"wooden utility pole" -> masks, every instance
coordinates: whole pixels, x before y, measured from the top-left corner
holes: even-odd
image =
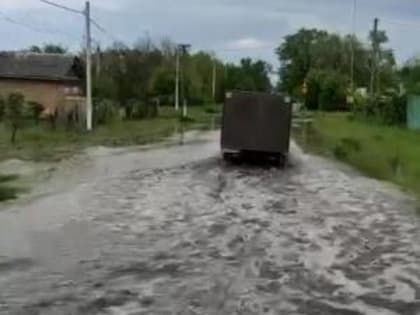
[[[377,92],[375,88],[375,84],[377,79],[378,55],[379,50],[378,33],[378,25],[379,21],[377,17],[374,20],[374,25],[372,33],[372,57],[371,68],[370,89],[370,97],[371,101],[375,101],[376,103],[376,94]]]
[[[185,55],[187,54],[188,50],[191,46],[190,44],[179,44],[178,47],[178,54],[179,56],[179,51],[181,51],[183,59],[183,69],[179,72],[181,72],[181,86],[183,105],[183,114],[182,112],[183,117],[187,117],[188,113],[188,107],[186,95],[185,90],[185,74],[186,70]]]
[[[86,126],[88,131],[92,131],[92,80],[91,63],[92,65],[91,58],[91,26],[90,9],[90,5],[89,1],[86,1],[85,15],[86,21]]]
[[[353,4],[352,17],[352,28],[351,49],[351,82],[350,86],[352,95],[353,98],[354,89],[355,89],[354,83],[355,71],[355,50],[356,32],[355,27],[356,29],[356,18],[357,4],[357,0],[354,0]]]
[[[180,75],[180,55],[179,46],[177,46],[176,49],[176,70],[175,89],[175,110],[178,111],[179,109],[179,93]]]
[[[96,54],[96,79],[99,79],[101,72],[101,50],[99,45],[97,45]]]
[[[85,17],[85,22],[86,32],[85,36],[86,40],[85,50],[86,56],[86,127],[88,131],[92,131],[92,70],[91,72],[92,64],[92,60],[91,45],[92,41],[91,34],[91,23],[92,23],[90,11],[90,2],[86,1],[84,10],[79,10],[68,7],[54,2],[49,0],[39,0],[42,2],[51,6],[67,11],[81,15]],[[94,23],[96,26],[101,28],[103,32],[105,30],[95,22]]]
[[[217,74],[217,67],[216,60],[214,57],[213,64],[212,82],[212,94],[213,102],[216,103],[216,92]]]

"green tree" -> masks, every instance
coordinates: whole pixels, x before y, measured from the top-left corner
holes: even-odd
[[[175,79],[175,72],[171,70],[168,66],[162,65],[155,70],[151,78],[149,88],[149,94],[153,95],[157,97],[168,97],[174,93]]]
[[[33,45],[28,48],[28,51],[35,53],[41,53],[60,54],[66,54],[68,51],[68,49],[64,47],[59,44],[48,43],[46,44],[45,44],[41,47],[37,45]]]
[[[281,63],[280,72],[280,82],[279,89],[298,99],[304,100],[309,109],[340,109],[349,108],[346,104],[346,94],[350,92],[352,78],[354,87],[368,87],[370,83],[370,76],[372,65],[372,50],[365,45],[353,35],[342,36],[315,29],[301,29],[297,33],[287,36],[277,50],[277,54]],[[385,31],[379,31],[376,36],[380,47],[378,66],[378,76],[375,85],[380,93],[386,93],[397,86],[395,60],[392,50],[383,49],[380,45],[386,43],[388,39]],[[354,53],[354,68],[352,68],[352,53]],[[302,89],[306,85],[307,89]]]
[[[338,71],[324,70],[320,70],[314,69],[309,72],[306,80],[308,93],[306,94],[305,101],[306,107],[311,110],[315,110],[319,109],[327,111],[341,109],[346,109],[346,85],[347,87],[346,77],[343,77]]]
[[[280,89],[296,97],[303,97],[302,92],[303,85],[311,69],[322,67],[325,63],[320,60],[324,58],[318,53],[321,51],[319,43],[324,42],[328,36],[327,32],[314,29],[301,29],[296,33],[285,37],[284,43],[279,46],[276,51],[280,61],[281,65],[279,73],[280,75]]]
[[[42,50],[42,48],[38,47],[40,46],[35,45],[31,46],[28,50],[31,52],[36,53],[40,53],[44,52]]]
[[[347,78],[343,76],[343,75],[336,71],[327,71],[322,78],[320,83],[319,104],[319,108],[322,110],[333,110],[342,109],[340,110],[348,109],[346,106],[346,94]]]
[[[408,60],[404,65],[400,71],[400,77],[404,86],[405,90],[410,94],[420,94],[420,58],[415,57]]]
[[[58,44],[45,44],[43,47],[43,51],[44,53],[59,54],[65,54],[69,51],[66,48]]]
[[[6,108],[5,115],[7,121],[11,129],[11,141],[14,145],[16,142],[16,138],[18,130],[23,127],[25,118],[24,108],[25,100],[23,95],[19,93],[11,93],[8,97],[6,104]]]
[[[225,88],[227,90],[240,90],[249,91],[268,92],[272,89],[269,75],[270,77],[271,67],[265,62],[260,60],[254,61],[249,58],[242,59],[239,65],[229,64],[225,66],[226,77]]]
[[[134,104],[133,99],[146,104],[157,98],[167,103],[172,103],[174,97],[175,75],[176,46],[167,38],[157,46],[148,38],[138,40],[132,49],[118,42],[101,53],[101,74],[99,78],[95,78],[94,89],[95,98],[107,98],[115,101],[126,110],[128,118],[130,114],[131,108],[130,104]],[[184,82],[185,94],[190,104],[199,104],[209,102],[212,98],[212,73],[214,61],[216,62],[218,79],[216,95],[221,99],[223,92],[223,69],[222,64],[219,60],[215,60],[212,55],[205,52],[199,52],[192,54],[185,54],[182,58],[181,66]]]

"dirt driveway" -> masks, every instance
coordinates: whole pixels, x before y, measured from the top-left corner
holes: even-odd
[[[411,199],[379,182],[367,179],[335,163],[304,154],[297,148],[293,148],[291,167],[284,171],[246,166],[227,166],[219,159],[218,133],[208,133],[197,137],[183,145],[152,148],[139,152],[135,150],[99,150],[88,152],[71,173],[47,180],[44,193],[0,209],[0,314],[313,314],[386,314],[420,314],[420,226],[415,204]]]

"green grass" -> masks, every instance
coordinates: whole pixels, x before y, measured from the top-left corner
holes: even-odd
[[[98,126],[90,133],[82,131],[60,129],[52,130],[47,126],[36,126],[28,127],[18,132],[18,139],[15,145],[10,144],[10,131],[2,124],[0,124],[0,161],[5,159],[16,158],[25,160],[42,161],[56,161],[67,157],[87,147],[100,145],[107,146],[124,146],[145,144],[158,141],[171,135],[181,126],[184,130],[195,129],[204,129],[212,123],[216,116],[216,114],[206,112],[205,107],[191,107],[189,111],[188,119],[180,119],[180,114],[175,112],[172,107],[162,107],[157,118],[134,121],[118,121],[106,125]]]
[[[348,163],[369,176],[379,179],[393,182],[416,193],[420,193],[420,133],[396,127],[385,126],[353,119],[349,114],[339,114],[323,113],[315,115],[312,125],[305,130],[301,129],[295,131],[295,137],[297,141],[316,153],[331,155]]]
[[[0,201],[10,200],[11,199],[15,199],[17,196],[18,192],[19,192],[17,188],[12,187],[8,185],[8,182],[13,181],[17,179],[17,176],[13,175],[0,175]]]

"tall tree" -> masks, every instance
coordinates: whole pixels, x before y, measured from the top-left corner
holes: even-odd
[[[272,89],[271,85],[270,76],[271,69],[270,65],[265,62],[260,60],[254,61],[249,58],[242,59],[239,65],[232,64],[228,64],[225,66],[226,70],[226,75],[225,90],[240,90],[251,91],[268,92]]]
[[[43,52],[45,53],[58,54],[65,54],[69,51],[66,48],[58,44],[45,44],[43,48]]]
[[[41,47],[40,49],[40,47],[36,45],[32,45],[28,50],[31,52],[36,53],[42,53],[43,51]]]
[[[58,54],[66,54],[68,51],[68,49],[64,47],[59,44],[48,43],[41,47],[37,45],[33,45],[28,48],[29,53],[30,52],[37,53]]]
[[[301,29],[297,33],[287,36],[277,50],[278,56],[281,64],[280,73],[280,89],[288,94],[306,102],[307,106],[311,109],[323,108],[333,109],[344,108],[347,91],[351,86],[352,78],[355,87],[368,87],[370,80],[370,73],[372,65],[372,51],[353,35],[342,36],[315,29]],[[379,77],[378,84],[383,91],[395,86],[395,62],[392,51],[380,49],[378,64]],[[378,41],[382,44],[386,42],[387,37],[385,32],[379,31],[376,36]],[[354,52],[354,73],[352,69],[351,56]]]
[[[301,93],[302,87],[309,72],[316,64],[321,65],[325,63],[319,60],[319,51],[318,47],[320,42],[325,40],[328,36],[327,32],[314,29],[300,29],[297,33],[286,36],[283,44],[278,47],[277,52],[281,63],[280,74],[281,79],[280,84],[281,89],[295,96],[302,96]]]

